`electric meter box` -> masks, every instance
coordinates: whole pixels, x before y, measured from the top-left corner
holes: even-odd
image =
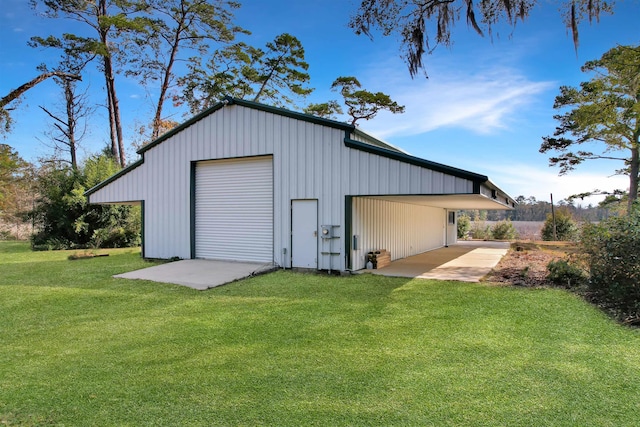
[[[337,237],[334,229],[340,226],[334,225],[321,225],[320,232],[320,234],[321,238],[326,239],[330,239],[336,237]]]

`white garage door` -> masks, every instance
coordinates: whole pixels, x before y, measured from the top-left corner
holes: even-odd
[[[273,186],[272,157],[225,160],[199,162],[196,167],[196,210],[195,224],[196,258],[264,262],[273,262]]]

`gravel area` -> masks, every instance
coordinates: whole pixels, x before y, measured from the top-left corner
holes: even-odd
[[[573,245],[559,242],[516,242],[511,244],[511,248],[494,269],[485,277],[485,281],[529,287],[542,286],[547,284],[546,279],[548,271],[547,266],[550,261],[565,258],[574,250]]]

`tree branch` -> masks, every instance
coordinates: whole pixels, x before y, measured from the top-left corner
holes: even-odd
[[[79,75],[58,71],[54,71],[50,72],[44,73],[35,78],[19,87],[0,99],[0,109],[4,108],[4,106],[8,104],[23,95],[27,91],[48,78],[56,76],[57,77],[70,79],[77,80],[81,80],[81,76]]]

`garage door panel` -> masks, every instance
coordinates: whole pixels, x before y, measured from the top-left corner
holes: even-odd
[[[196,257],[201,258],[264,262],[271,262],[273,258],[273,185],[272,158],[265,157],[201,162],[196,166]]]

